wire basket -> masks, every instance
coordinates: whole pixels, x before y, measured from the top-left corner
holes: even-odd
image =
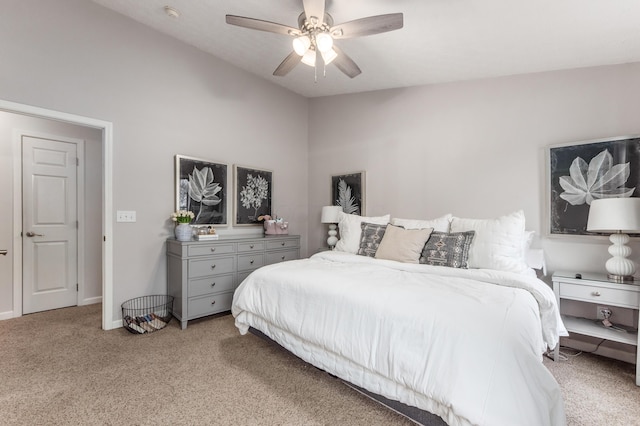
[[[173,306],[174,297],[167,295],[151,295],[136,298],[125,301],[121,306],[123,319],[123,327],[135,334],[147,334],[161,329],[165,327],[171,319]]]

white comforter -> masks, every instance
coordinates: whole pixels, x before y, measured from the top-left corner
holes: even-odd
[[[557,345],[559,335],[567,335],[557,309],[554,294],[546,284],[534,278],[488,270],[467,270],[400,263],[335,252],[323,252],[306,259],[271,265],[253,272],[238,288],[234,296],[232,311],[239,331],[244,335],[250,326],[261,331],[307,362],[370,391],[437,414],[451,425],[565,425],[565,415],[559,386],[542,362],[542,352]]]

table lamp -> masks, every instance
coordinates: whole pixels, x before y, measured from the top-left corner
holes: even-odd
[[[336,230],[339,219],[339,214],[342,210],[342,207],[338,206],[325,206],[322,208],[321,219],[321,223],[329,224],[329,227],[327,243],[330,249],[333,250],[338,240]]]
[[[607,251],[613,256],[605,264],[609,279],[618,282],[632,282],[634,279],[633,275],[636,269],[634,262],[628,258],[632,250],[626,245],[630,239],[628,233],[640,233],[640,198],[605,198],[592,201],[588,215],[587,232],[611,233],[610,240],[612,244]]]

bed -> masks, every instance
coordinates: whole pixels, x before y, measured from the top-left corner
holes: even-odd
[[[542,362],[543,353],[557,344],[560,336],[566,333],[558,312],[555,296],[548,286],[531,274],[485,268],[464,268],[397,261],[340,250],[317,253],[309,258],[267,266],[254,271],[235,291],[232,309],[240,334],[256,329],[305,361],[366,391],[437,415],[450,425],[565,425],[565,415],[559,386]],[[448,221],[446,232],[451,232],[452,221]],[[364,231],[357,238],[364,239]]]

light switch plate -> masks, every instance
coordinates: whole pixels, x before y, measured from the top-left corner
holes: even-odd
[[[117,219],[116,217],[117,222],[136,222],[136,211],[117,211]]]

